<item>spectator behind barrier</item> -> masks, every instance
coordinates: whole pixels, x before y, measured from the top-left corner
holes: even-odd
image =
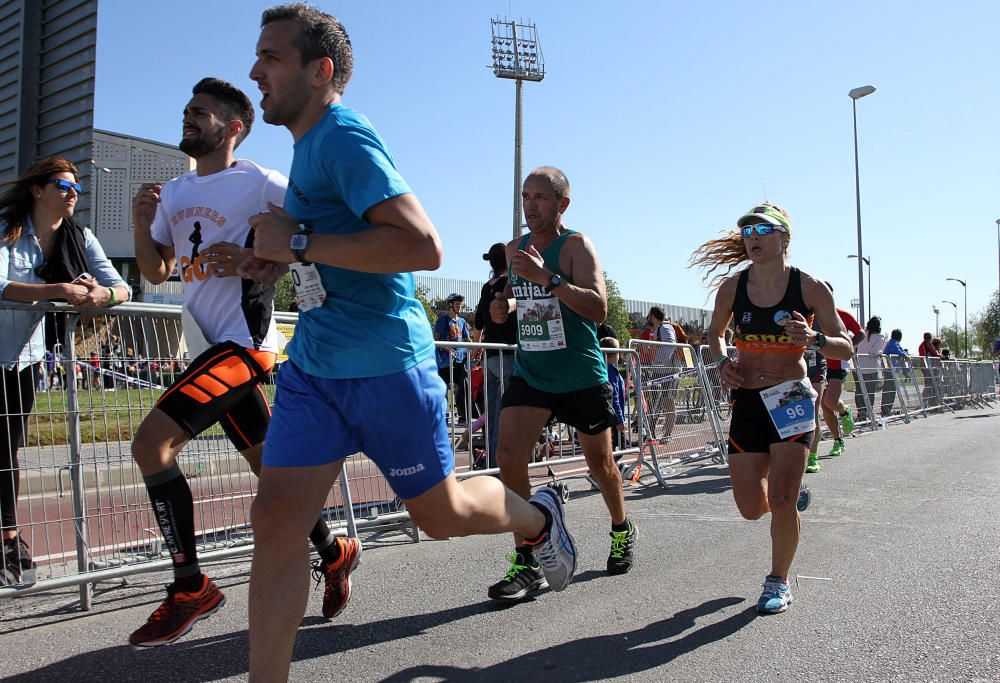
[[[510,317],[503,323],[494,322],[488,309],[499,293],[501,298],[508,282],[508,268],[505,244],[497,242],[482,257],[489,262],[491,270],[490,278],[483,286],[480,300],[477,305],[474,320],[477,341],[513,345],[517,343],[516,318]],[[501,397],[509,385],[514,365],[514,350],[503,352],[492,350],[486,352],[486,373],[488,424],[487,465],[495,469],[501,407]]]
[[[22,174],[0,198],[0,223],[3,237],[0,246],[0,298],[14,302],[61,301],[82,309],[111,305],[129,298],[131,290],[111,264],[93,233],[72,218],[81,190],[77,169],[71,162],[58,157],[41,158]],[[33,408],[36,383],[47,346],[51,347],[58,339],[45,339],[42,312],[0,309],[0,357],[3,389],[0,401],[0,505],[0,526],[3,538],[3,571],[0,575],[0,585],[14,584],[31,585],[35,582],[35,568],[26,543],[17,531],[16,508],[20,483],[17,450],[24,444],[28,416]]]
[[[455,390],[454,395],[459,423],[463,424],[467,423],[466,388],[467,373],[466,360],[468,355],[466,348],[437,349],[437,362],[439,375],[448,387],[452,387],[451,382],[453,377]],[[447,312],[439,317],[434,327],[434,337],[436,341],[455,342],[470,342],[471,338],[467,322],[459,314],[464,303],[463,295],[453,293],[447,297]]]
[[[863,383],[874,410],[876,392],[883,391],[882,417],[889,417],[884,404],[885,397],[878,355],[882,354],[885,343],[885,338],[881,333],[881,319],[877,316],[873,316],[867,323],[865,331],[865,337],[856,347],[858,363],[857,373]],[[868,420],[863,396],[860,391],[855,391],[855,403],[860,421]]]

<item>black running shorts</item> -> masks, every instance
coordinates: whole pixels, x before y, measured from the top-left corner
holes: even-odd
[[[812,442],[813,430],[783,439],[779,436],[778,432],[759,394],[768,387],[755,389],[735,389],[731,391],[732,415],[729,432],[729,452],[730,456],[740,453],[769,453],[771,444],[786,442],[796,442],[808,448]]]
[[[562,393],[545,392],[532,387],[521,377],[513,376],[508,387],[503,393],[502,408],[522,406],[538,407],[549,410],[559,422],[572,426],[584,434],[597,435],[617,424],[617,416],[614,410],[612,399],[613,395],[610,382],[579,390]]]
[[[264,441],[271,412],[260,384],[275,363],[275,353],[244,349],[231,341],[214,345],[193,360],[189,366],[160,398],[156,406],[180,425],[191,439],[218,422],[237,450],[242,451]]]

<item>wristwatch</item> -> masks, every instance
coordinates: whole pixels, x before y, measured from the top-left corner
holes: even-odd
[[[550,293],[553,289],[561,285],[562,279],[560,275],[556,274],[552,274],[549,279],[548,284],[544,288],[545,293]]]
[[[809,348],[813,350],[818,350],[825,346],[827,342],[826,336],[822,332],[816,331],[816,339],[814,344]]]
[[[289,247],[295,257],[296,260],[304,265],[310,265],[310,263],[306,258],[305,253],[308,246],[309,236],[312,232],[312,226],[305,224],[299,224],[300,230],[292,235],[290,240]]]

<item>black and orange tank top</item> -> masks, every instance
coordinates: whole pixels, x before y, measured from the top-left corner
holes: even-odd
[[[792,311],[797,311],[804,316],[811,326],[813,319],[813,313],[805,304],[802,292],[800,269],[791,267],[787,288],[781,300],[772,307],[758,307],[750,301],[747,291],[749,268],[740,273],[733,305],[733,317],[735,324],[735,333],[733,342],[739,351],[798,354],[802,353],[807,347],[792,342],[791,337],[786,334],[779,321],[792,317]]]

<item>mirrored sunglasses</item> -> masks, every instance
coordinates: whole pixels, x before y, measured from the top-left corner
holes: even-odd
[[[757,224],[745,226],[741,229],[742,235],[745,238],[751,237],[755,232],[759,235],[768,235],[775,231],[779,231],[787,234],[787,229],[782,226],[765,223]]]
[[[82,187],[80,184],[62,179],[54,179],[49,182],[55,185],[60,192],[64,194],[68,193],[71,189],[78,195],[82,193]]]

